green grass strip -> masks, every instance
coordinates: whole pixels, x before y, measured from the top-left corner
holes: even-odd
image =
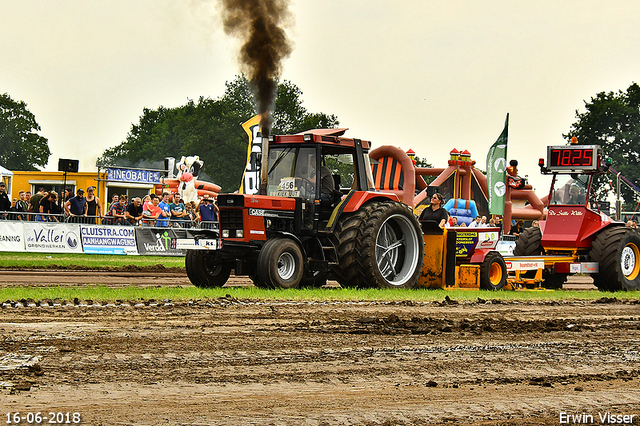
[[[214,299],[228,295],[240,299],[249,299],[327,302],[336,301],[353,301],[357,302],[376,301],[443,301],[446,297],[458,301],[475,301],[479,298],[486,300],[595,300],[605,297],[621,299],[640,299],[640,292],[624,292],[612,293],[593,291],[509,291],[492,292],[479,290],[434,290],[417,288],[412,290],[352,289],[323,289],[269,290],[252,287],[237,287],[210,289],[200,289],[191,286],[183,287],[132,287],[111,288],[104,286],[83,286],[79,287],[8,287],[0,289],[0,301],[27,299],[38,301],[47,299],[68,301],[74,299],[110,302],[121,300],[133,301],[140,300],[166,300],[181,301]],[[0,256],[0,268],[46,268],[55,265],[66,268],[81,267],[86,268],[125,267],[131,265],[141,267],[160,264],[166,267],[184,267],[184,257],[69,254],[19,253],[3,252]]]
[[[125,267],[131,265],[140,267],[149,266],[160,264],[166,267],[184,267],[184,257],[162,256],[102,255],[88,254],[59,254],[37,253],[11,252],[2,252],[0,255],[0,268],[49,268],[53,265],[64,268],[82,267],[86,268]]]
[[[103,286],[84,286],[80,287],[8,287],[0,289],[0,302],[27,299],[37,301],[46,300],[71,301],[75,299],[107,302],[149,300],[164,301],[162,300],[180,301],[213,299],[228,296],[239,299],[274,301],[304,301],[323,302],[342,301],[365,302],[370,301],[395,302],[421,302],[444,301],[446,297],[459,302],[483,300],[518,301],[573,300],[595,300],[603,298],[616,298],[620,300],[638,300],[640,296],[639,292],[621,292],[615,293],[592,291],[505,291],[493,292],[478,290],[440,290],[418,289],[411,290],[349,289],[323,289],[271,290],[252,287],[237,287],[206,289],[201,289],[194,287],[132,287],[111,288]]]

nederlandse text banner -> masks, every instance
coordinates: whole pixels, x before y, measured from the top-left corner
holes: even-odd
[[[0,251],[4,251],[21,252],[25,250],[24,235],[24,230],[21,222],[15,222],[0,220]]]
[[[175,256],[185,256],[187,250],[179,250],[175,248],[177,238],[187,238],[187,231],[183,229],[167,228],[136,227],[136,241],[139,255],[152,255]]]
[[[27,252],[66,253],[82,253],[82,246],[80,236],[80,225],[53,222],[49,223],[45,222],[23,222],[24,231],[25,247]]]
[[[135,229],[132,227],[89,225],[81,225],[82,244],[84,253],[91,254],[105,254],[138,255],[135,237]]]

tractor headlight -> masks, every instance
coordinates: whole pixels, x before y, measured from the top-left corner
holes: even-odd
[[[225,238],[229,238],[229,230],[227,229],[223,230],[222,231],[222,237]]]
[[[236,232],[236,238],[243,238],[243,230],[241,229],[237,229]]]

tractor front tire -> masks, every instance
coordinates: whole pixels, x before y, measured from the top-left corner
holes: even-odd
[[[636,232],[625,227],[618,226],[606,228],[599,233],[594,240],[590,254],[591,260],[599,262],[599,272],[593,275],[594,283],[601,291],[640,290],[640,235]]]
[[[257,272],[261,283],[268,287],[277,288],[298,288],[304,274],[305,268],[303,254],[299,245],[293,240],[286,238],[273,238],[266,242],[262,248],[258,257]]]

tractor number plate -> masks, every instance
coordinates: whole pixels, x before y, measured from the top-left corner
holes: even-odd
[[[176,239],[176,249],[187,250],[217,250],[222,248],[222,239],[210,239],[202,238],[197,240],[195,239]]]

